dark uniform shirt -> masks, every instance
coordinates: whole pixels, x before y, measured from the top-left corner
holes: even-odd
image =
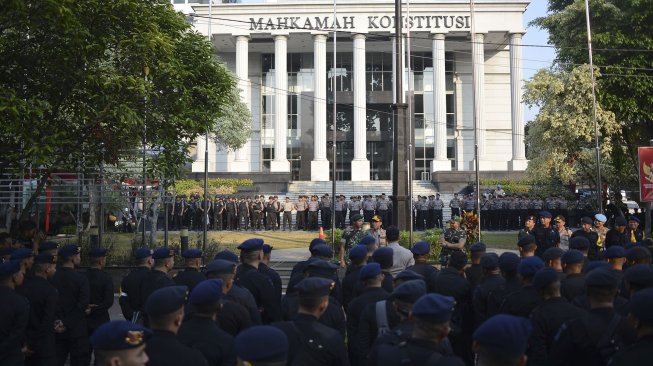
[[[29,303],[26,298],[18,294],[13,289],[0,284],[0,365],[23,365],[23,356],[21,350],[25,342],[25,337],[29,316]]]
[[[585,278],[584,274],[580,273],[574,273],[566,275],[561,281],[561,295],[570,302],[574,300],[578,296],[584,294],[585,290]]]
[[[153,336],[147,341],[145,350],[149,358],[148,366],[177,366],[181,365],[204,366],[208,366],[207,361],[199,350],[191,348],[181,343],[173,333],[161,330],[153,330]]]
[[[631,241],[629,237],[628,237],[626,229],[623,233],[619,233],[616,229],[612,229],[607,232],[605,240],[605,244],[606,248],[616,245],[624,246]]]
[[[288,293],[293,292],[294,286],[300,282],[300,281],[306,277],[304,273],[307,268],[309,264],[318,259],[313,257],[312,257],[304,261],[301,261],[295,264],[292,269],[289,281],[287,285],[286,292]]]
[[[435,292],[435,283],[438,275],[440,271],[431,265],[427,263],[417,263],[412,266],[406,268],[406,270],[410,270],[415,272],[423,276],[427,287],[427,292],[432,293],[430,292]]]
[[[490,317],[499,314],[501,307],[506,299],[511,294],[521,289],[521,283],[517,277],[512,277],[505,280],[504,284],[501,285],[491,291],[488,296],[487,307],[487,316]]]
[[[127,321],[133,320],[134,313],[142,311],[143,306],[141,292],[141,284],[150,271],[148,267],[141,266],[131,271],[128,275],[124,277],[121,283],[119,302],[123,315]]]
[[[473,291],[473,306],[475,314],[475,325],[478,326],[489,318],[488,303],[490,293],[506,282],[501,275],[497,274],[495,275],[490,275],[482,279],[478,286]]]
[[[519,290],[509,295],[505,300],[501,307],[500,312],[508,314],[528,318],[533,310],[541,301],[537,290],[531,285],[526,285]]]
[[[89,335],[98,327],[103,324],[110,321],[109,310],[113,304],[114,300],[114,291],[113,280],[109,274],[97,268],[89,268],[86,272],[86,276],[88,280],[90,289],[90,296],[89,305],[96,305],[91,307],[90,314],[87,315],[87,326],[89,331]]]
[[[181,343],[192,348],[199,350],[207,361],[209,366],[231,366],[236,364],[236,356],[234,352],[234,339],[231,335],[220,329],[218,325],[210,318],[200,317],[191,313],[184,320],[178,331],[177,337]]]
[[[224,295],[223,299],[231,301],[243,306],[249,314],[250,322],[251,324],[256,325],[261,324],[261,314],[254,298],[250,291],[235,284],[234,283],[228,293]]]
[[[252,326],[253,324],[248,311],[244,306],[235,302],[227,300],[221,300],[222,306],[218,316],[217,323],[222,330],[234,337],[242,331]]]
[[[421,366],[425,365],[452,366],[461,366],[465,365],[462,359],[453,355],[443,355],[438,352],[441,348],[439,344],[424,340],[411,339],[406,342],[403,342],[398,345],[384,345],[379,348],[377,365],[381,366],[400,365]]]
[[[466,268],[465,270],[465,274],[467,279],[470,283],[472,287],[473,288],[477,286],[480,282],[483,275],[483,269],[481,265],[479,264],[471,264],[470,267]]]
[[[258,268],[259,272],[263,274],[269,278],[274,286],[275,294],[280,302],[282,293],[282,283],[280,275],[273,269],[267,265],[263,263],[259,263],[259,267]]]
[[[571,237],[572,238],[579,236],[583,236],[587,238],[590,242],[590,246],[588,252],[588,258],[591,260],[600,260],[599,249],[597,246],[598,235],[595,231],[586,232],[581,229],[574,232]]]
[[[653,335],[646,335],[637,340],[633,345],[625,348],[616,354],[609,365],[612,366],[625,366],[646,365],[653,360]]]
[[[528,355],[529,363],[536,365],[548,365],[548,357],[554,338],[557,334],[562,324],[572,320],[581,316],[583,311],[572,305],[564,298],[558,297],[545,300],[533,310],[531,317],[531,321],[533,328],[529,344],[530,345]]]
[[[533,236],[535,237],[537,246],[535,254],[540,257],[541,257],[545,250],[556,245],[556,244],[560,243],[560,236],[558,230],[550,226],[546,228],[539,226],[533,231]]]
[[[280,299],[276,297],[272,283],[268,277],[261,273],[254,267],[248,264],[244,263],[238,266],[235,283],[249,290],[252,294],[261,313],[261,319],[264,324],[268,324],[272,322],[281,320]]]
[[[148,297],[152,293],[158,289],[169,286],[174,286],[175,282],[165,273],[161,271],[153,269],[154,270],[150,270],[141,283],[140,289],[140,293],[141,297],[140,302],[141,304],[145,304]]]
[[[341,333],[344,342],[346,325],[344,310],[337,300],[332,296],[330,296],[328,307],[318,321],[323,324]],[[298,315],[299,303],[298,293],[295,292],[285,295],[282,301],[282,310],[283,320],[288,321],[292,320]]]
[[[90,299],[90,292],[88,280],[86,276],[71,268],[66,267],[62,267],[57,269],[56,273],[52,280],[52,284],[56,287],[59,295],[55,319],[61,320],[66,328],[65,332],[56,335],[55,337],[64,339],[68,338],[87,337],[87,332],[85,311],[88,306]]]
[[[356,348],[359,341],[358,336],[359,323],[363,312],[368,305],[374,304],[378,301],[388,299],[389,293],[380,287],[371,287],[363,290],[361,294],[351,301],[347,309],[347,334],[349,345],[350,356],[354,356],[358,354]]]
[[[58,294],[56,288],[47,280],[38,276],[33,276],[18,288],[18,293],[24,296],[29,302],[29,320],[26,333],[27,340],[26,344],[30,350],[34,352],[34,357],[41,359],[51,359],[55,357],[55,334],[53,325],[55,318],[55,314],[58,298]]]
[[[189,294],[193,290],[196,285],[205,280],[206,280],[206,276],[196,268],[187,267],[182,271],[178,272],[176,276],[173,277],[174,282],[178,285],[183,285],[188,287]]]
[[[363,265],[351,265],[346,268],[346,273],[342,281],[343,306],[346,310],[351,301],[357,294],[360,290],[361,285],[360,284],[359,275]]]
[[[363,310],[358,328],[358,344],[356,348],[359,356],[359,364],[365,365],[368,364],[372,365],[367,360],[373,345],[379,334],[379,325],[377,321],[377,303],[369,305]],[[389,330],[395,328],[399,323],[401,319],[394,309],[392,298],[387,300],[382,300],[381,302],[385,308],[386,319]]]

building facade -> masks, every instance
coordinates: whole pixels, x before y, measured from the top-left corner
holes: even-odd
[[[222,150],[209,140],[209,171],[214,172],[290,172],[293,180],[328,181],[331,176],[331,160],[334,147],[332,136],[335,128],[337,180],[391,180],[395,92],[394,83],[395,57],[394,2],[386,0],[340,0],[335,4],[327,0],[284,0],[248,3],[197,4],[187,0],[172,0],[177,8],[191,15],[195,29],[208,36],[210,23],[211,39],[218,55],[236,75],[243,100],[249,106],[253,116],[251,137],[244,147],[234,152]],[[524,0],[475,0],[475,34],[471,34],[470,2],[463,0],[414,0],[404,7],[404,44],[406,60],[402,75],[413,128],[415,152],[414,179],[429,180],[432,172],[474,170],[474,117],[477,127],[480,171],[523,171],[528,163],[525,158],[521,60],[524,12],[529,2]],[[193,172],[204,171],[204,142],[202,138],[197,145],[198,154],[193,164]],[[472,58],[472,47],[476,47],[476,59]],[[474,78],[472,63],[477,65]]]

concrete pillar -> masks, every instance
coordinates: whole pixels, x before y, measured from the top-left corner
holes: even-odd
[[[485,101],[484,92],[485,88],[484,67],[485,63],[484,50],[484,34],[478,33],[473,36],[473,45],[472,59],[474,67],[474,71],[473,86],[475,95],[474,106],[475,113],[474,116],[476,124],[476,129],[478,140],[479,170],[491,170],[491,165],[486,156],[486,134],[484,108]]]
[[[249,60],[248,50],[249,36],[236,36],[236,70],[237,84],[240,91],[241,101],[246,104],[251,111],[251,105],[249,96],[250,90],[250,85],[248,77],[248,58]],[[250,171],[250,139],[239,149],[235,153],[235,157],[230,170],[233,172],[246,172]]]
[[[327,36],[322,34],[315,34],[314,39],[314,137],[313,145],[314,151],[314,157],[311,163],[311,181],[329,181],[329,162],[326,156],[327,139],[326,138],[326,105],[327,91],[326,84],[327,80],[326,67],[326,46]]]
[[[511,95],[511,111],[512,133],[512,158],[509,164],[509,169],[515,171],[522,171],[526,169],[528,162],[525,156],[524,131],[522,92],[522,71],[521,67],[522,53],[522,33],[512,33],[510,36],[510,73]]]
[[[275,45],[275,106],[274,137],[274,160],[271,161],[270,172],[290,172],[290,163],[287,158],[287,128],[288,130],[287,102],[288,96],[287,91],[288,87],[287,72],[287,44],[288,36],[284,35],[278,35],[274,37]]]
[[[451,171],[451,163],[447,157],[447,140],[446,117],[446,92],[445,69],[445,34],[434,34],[432,41],[433,73],[434,122],[435,128],[434,138],[435,148],[434,160],[432,161],[431,168],[432,172],[441,171]]]
[[[370,164],[366,156],[366,97],[365,42],[366,36],[363,34],[354,34],[353,41],[354,105],[354,158],[351,163],[351,175],[352,181],[366,181],[370,180]]]

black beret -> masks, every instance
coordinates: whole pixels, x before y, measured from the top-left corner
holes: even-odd
[[[533,278],[533,285],[536,289],[540,290],[559,280],[559,275],[557,271],[551,268],[543,268],[536,272]]]
[[[434,323],[443,323],[449,321],[451,317],[455,303],[455,300],[451,297],[445,296],[435,293],[430,293],[419,298],[414,304],[411,313],[412,315],[417,317],[422,320]]]
[[[189,297],[189,302],[194,305],[218,303],[221,297],[223,288],[223,281],[220,279],[209,279],[201,282],[196,285],[193,289]]]
[[[335,284],[333,280],[317,277],[310,277],[304,279],[298,283],[294,288],[298,290],[299,298],[310,298],[323,297],[328,296],[331,290]]]
[[[393,249],[389,247],[382,247],[376,250],[375,250],[371,258],[380,265],[382,269],[386,269],[393,266]]]
[[[614,245],[606,249],[602,256],[605,258],[622,258],[626,257],[627,252],[622,246],[618,245]]]
[[[638,265],[631,266],[625,271],[623,279],[631,284],[635,284],[642,287],[653,287],[653,267],[645,264],[636,264]]]
[[[152,335],[151,331],[141,325],[122,320],[115,320],[103,324],[96,329],[90,338],[90,343],[95,350],[124,350],[138,347],[144,344]]]
[[[637,246],[628,250],[626,257],[628,261],[634,261],[650,259],[651,258],[651,254],[648,248],[644,247]]]
[[[425,281],[419,280],[410,280],[402,283],[395,288],[394,289],[391,295],[391,298],[406,302],[411,304],[416,302],[420,298],[427,293]]]
[[[583,253],[575,249],[571,249],[569,250],[563,254],[561,258],[562,263],[569,264],[577,263],[581,263],[584,262],[584,258]]]
[[[542,256],[543,261],[548,261],[557,259],[561,258],[564,254],[566,252],[562,249],[557,247],[551,247],[544,251],[543,255]]]
[[[494,268],[499,266],[499,258],[497,254],[495,253],[487,253],[482,256],[480,260],[480,264],[482,268]]]
[[[105,248],[94,248],[89,251],[89,257],[94,258],[101,258],[106,256],[108,250]]]
[[[214,259],[226,260],[234,263],[238,263],[239,258],[236,254],[228,250],[224,250],[220,252],[219,252],[215,255]]]
[[[186,286],[171,286],[158,289],[151,293],[147,299],[144,308],[148,316],[155,317],[167,315],[175,312],[182,308],[186,300],[188,289]]]
[[[515,356],[519,356],[525,353],[532,330],[532,326],[529,319],[522,317],[504,314],[500,314],[492,317],[480,325],[473,334],[473,340],[479,343],[482,347],[500,355]]]
[[[478,242],[474,244],[469,249],[471,253],[481,252],[485,252],[486,250],[486,245],[482,242]]]
[[[520,248],[521,247],[531,244],[535,244],[536,242],[536,240],[534,236],[530,235],[527,235],[518,240],[517,244]]]
[[[228,260],[222,259],[215,259],[207,264],[205,268],[206,273],[233,273],[237,263]]]
[[[264,363],[285,362],[288,354],[288,340],[286,334],[276,327],[262,325],[264,326],[254,326],[247,329],[238,334],[234,340],[234,350],[237,356],[242,360],[248,362],[259,362]]]
[[[518,267],[519,274],[525,277],[529,277],[534,275],[534,274],[545,266],[543,262],[539,257],[533,256],[522,259]]]
[[[649,322],[653,322],[653,312],[650,310],[653,306],[653,289],[644,289],[635,293],[632,297],[628,305],[629,312],[637,318],[637,319],[642,320]]]
[[[516,271],[521,260],[517,254],[510,252],[503,252],[499,258],[499,267],[502,271],[507,272]]]
[[[585,282],[586,286],[608,287],[612,287],[616,288],[619,283],[619,279],[616,273],[612,268],[602,267],[603,268],[598,268],[591,271],[586,275]]]
[[[584,236],[574,236],[576,237],[572,237],[569,241],[569,248],[571,249],[584,250],[589,248],[590,244],[589,239]]]
[[[203,253],[202,249],[192,248],[191,249],[187,249],[182,252],[182,257],[188,259],[194,259],[201,258]]]
[[[237,248],[244,251],[255,251],[262,250],[264,242],[264,240],[259,238],[252,238],[244,241],[240,244]]]

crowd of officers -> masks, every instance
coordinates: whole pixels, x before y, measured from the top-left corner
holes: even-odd
[[[324,240],[314,239],[309,245],[310,258],[295,265],[283,295],[281,277],[270,265],[273,248],[260,239],[248,239],[239,246],[239,254],[224,250],[205,264],[203,251],[191,248],[181,253],[184,270],[175,271],[176,253],[172,248],[140,248],[133,254],[137,266],[121,280],[119,302],[125,321],[110,321],[108,310],[114,302],[112,279],[105,271],[107,251],[98,247],[89,251],[90,268],[80,272],[81,255],[79,246],[58,244],[23,235],[21,247],[2,252],[0,276],[0,365],[56,365],[89,366],[93,354],[96,365],[360,365],[474,365],[492,366],[543,365],[647,365],[653,357],[653,273],[649,241],[635,224],[627,229],[625,220],[616,220],[614,228],[597,230],[591,218],[583,218],[583,228],[572,234],[564,250],[557,230],[551,228],[552,213],[538,212],[540,223],[529,232],[520,231],[516,251],[492,254],[481,241],[470,246],[459,234],[459,219],[453,218],[439,245],[447,258],[439,268],[428,262],[434,248],[430,242],[419,241],[409,249],[401,246],[399,229],[389,225],[383,245],[370,234],[359,235],[363,217],[358,216],[341,243],[341,271],[333,261],[333,250]]]

